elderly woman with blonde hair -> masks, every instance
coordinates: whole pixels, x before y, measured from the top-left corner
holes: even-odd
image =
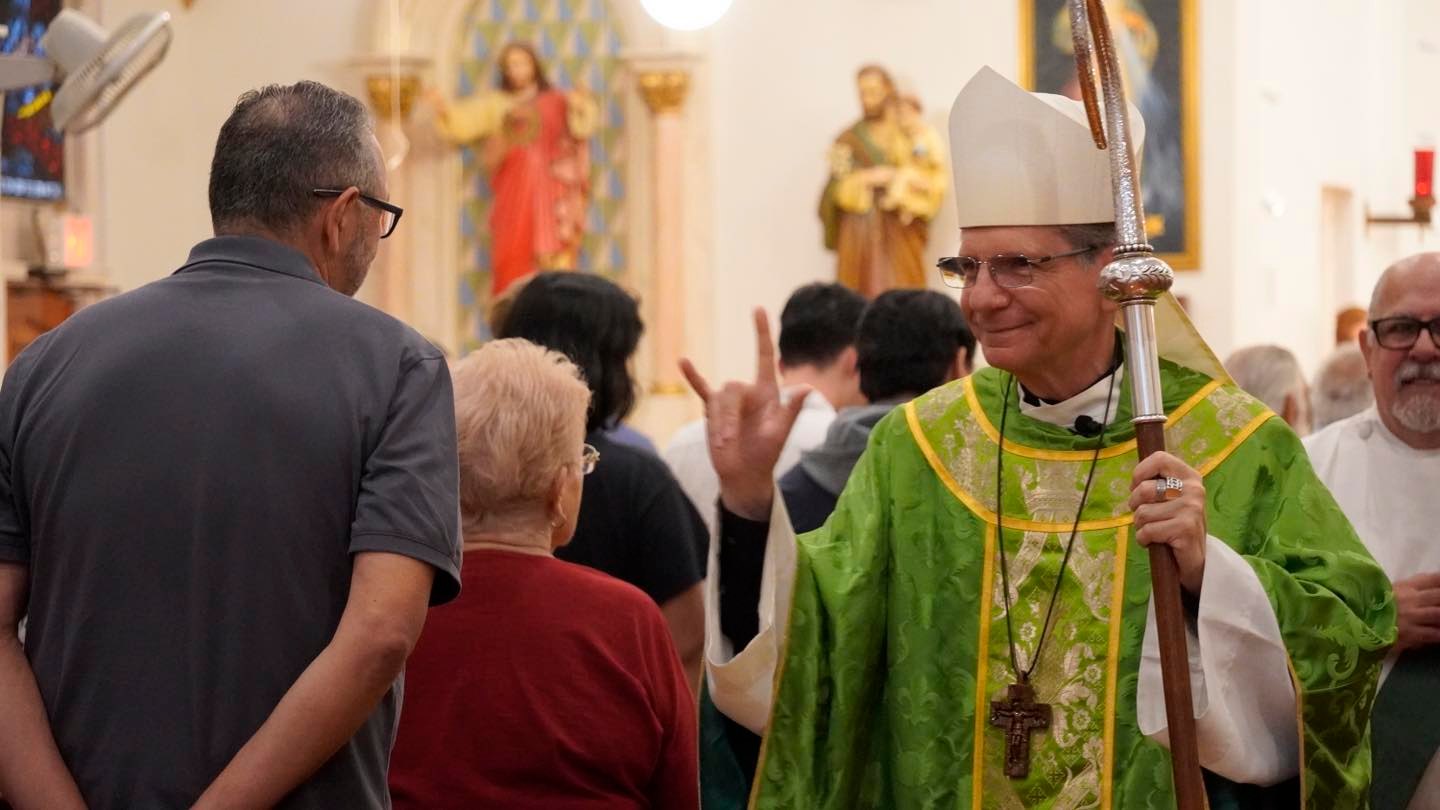
[[[698,808],[697,718],[688,686],[665,621],[656,605],[638,589],[597,571],[553,558],[552,551],[568,542],[575,529],[584,478],[600,459],[584,441],[590,393],[576,366],[560,354],[517,338],[488,343],[453,367],[465,556],[460,600],[432,611],[407,668],[405,700],[389,777],[396,809],[445,807],[564,808]]]

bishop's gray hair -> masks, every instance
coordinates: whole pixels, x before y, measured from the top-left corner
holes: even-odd
[[[1060,234],[1076,249],[1093,247],[1098,248],[1110,247],[1116,244],[1117,238],[1116,228],[1113,222],[1072,225],[1061,225],[1056,227]],[[1095,254],[1091,253],[1082,257],[1092,262],[1096,259]]]
[[[1284,408],[1287,396],[1296,396],[1296,405],[1303,405],[1297,398],[1302,395],[1305,379],[1299,362],[1289,350],[1273,345],[1261,345],[1241,349],[1232,354],[1225,362],[1225,368],[1234,379],[1239,387],[1262,402],[1275,413],[1280,414]]]
[[[373,125],[365,106],[354,97],[310,80],[290,85],[271,85],[243,94],[220,130],[210,172],[209,195],[212,223],[217,235],[244,233],[258,229],[281,235],[293,234],[324,201],[312,195],[315,189],[356,187],[368,193],[376,193],[380,169],[370,137]]]

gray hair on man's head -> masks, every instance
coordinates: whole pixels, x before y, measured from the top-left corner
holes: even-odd
[[[1055,226],[1057,230],[1066,241],[1076,249],[1089,248],[1106,248],[1114,246],[1117,241],[1117,232],[1113,222]],[[1097,261],[1097,252],[1092,252],[1079,257],[1093,264]]]
[[[312,195],[315,188],[356,188],[374,194],[382,169],[374,151],[372,121],[364,105],[354,97],[310,80],[290,85],[271,85],[243,94],[219,132],[211,168],[208,193],[213,227],[217,235],[263,232],[279,235],[293,235],[324,201]]]
[[[562,354],[518,338],[490,341],[452,367],[460,476],[460,500],[463,529],[468,533],[483,530],[518,530],[545,526],[549,518],[546,510],[550,487],[564,467],[580,461],[591,394],[577,366]]]
[[[1117,232],[1114,222],[1064,225],[1055,226],[1062,236],[1075,248],[1095,247],[1100,248],[1114,246],[1117,240]]]
[[[1358,344],[1352,343],[1340,347],[1326,359],[1316,376],[1311,394],[1313,422],[1316,430],[1359,413],[1369,407],[1374,402],[1374,393],[1363,354]]]
[[[1303,372],[1298,361],[1290,351],[1282,347],[1271,345],[1261,345],[1241,349],[1233,353],[1225,362],[1225,368],[1239,387],[1263,403],[1278,415],[1283,412],[1287,396],[1301,396],[1305,383]]]

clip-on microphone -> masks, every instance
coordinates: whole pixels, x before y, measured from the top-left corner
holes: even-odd
[[[1104,430],[1104,426],[1099,422],[1088,415],[1083,414],[1077,417],[1071,429],[1075,433],[1083,437],[1091,438],[1100,436]]]

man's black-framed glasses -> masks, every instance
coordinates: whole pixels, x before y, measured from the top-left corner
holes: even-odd
[[[1433,344],[1440,348],[1440,317],[1433,318],[1428,321],[1423,321],[1407,316],[1397,316],[1371,321],[1369,325],[1377,343],[1383,348],[1399,350],[1408,350],[1416,344],[1422,331],[1428,330]]]
[[[1033,282],[1035,269],[1051,261],[1080,255],[1097,250],[1097,246],[1089,246],[1067,252],[1034,258],[1021,254],[997,254],[986,260],[971,256],[944,257],[937,262],[943,281],[949,287],[962,289],[974,286],[978,280],[981,267],[988,266],[993,280],[999,287],[1016,288],[1028,286]]]
[[[403,209],[386,201],[361,193],[358,199],[381,212],[381,229],[380,238],[384,239],[391,235],[397,226],[403,214]],[[338,197],[344,193],[345,189],[331,189],[322,188],[311,191],[316,197]]]

